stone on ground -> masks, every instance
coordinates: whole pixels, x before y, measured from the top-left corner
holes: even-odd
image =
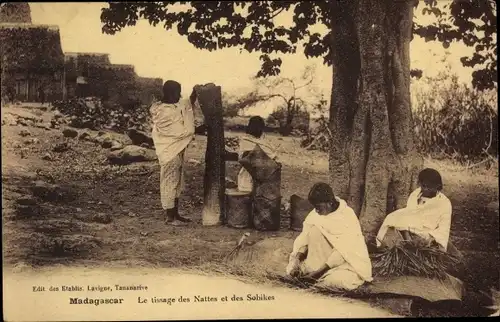
[[[71,138],[76,138],[78,135],[78,131],[74,129],[67,128],[62,131],[64,137]]]
[[[85,131],[84,131],[79,135],[78,139],[79,137],[79,140],[89,140],[91,136],[89,132]]]
[[[61,153],[70,150],[70,146],[66,142],[63,142],[56,144],[53,149],[53,152]]]
[[[13,126],[17,125],[17,118],[16,116],[9,113],[4,114],[6,115],[2,115],[2,123],[0,124],[8,126]]]
[[[24,129],[20,131],[19,134],[22,137],[31,136],[31,132],[25,129]]]
[[[153,139],[146,133],[133,128],[129,128],[127,132],[127,136],[131,139],[133,145],[148,147],[153,147],[154,145]]]
[[[53,160],[53,158],[51,154],[49,153],[47,153],[42,156],[42,160],[51,161]]]
[[[36,144],[40,141],[36,138],[29,138],[25,140],[22,142],[26,145]]]
[[[68,190],[60,186],[55,184],[51,184],[40,180],[36,180],[30,188],[34,196],[42,200],[50,202],[61,201],[70,199],[70,194]]]
[[[133,145],[127,145],[123,149],[112,151],[107,155],[108,161],[112,164],[123,165],[138,162],[155,161],[157,158],[155,151],[153,150]]]
[[[111,140],[105,140],[101,143],[101,147],[107,149],[111,148],[113,143]]]
[[[119,150],[123,148],[123,144],[117,141],[112,141],[110,148],[111,151],[114,151]]]
[[[17,204],[23,206],[32,206],[37,204],[37,200],[33,197],[28,195],[29,196],[24,196],[16,200]]]

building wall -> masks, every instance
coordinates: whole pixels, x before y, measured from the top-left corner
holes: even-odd
[[[26,23],[0,23],[0,55],[2,59],[2,91],[8,92],[12,88],[18,101],[38,101],[38,88],[43,87],[47,101],[63,98],[64,55],[61,46],[59,30],[58,26],[44,25],[37,25]]]
[[[155,78],[137,77],[136,79],[138,92],[137,96],[143,105],[151,105],[154,98],[159,99],[161,98],[162,94],[163,80],[159,78]]]
[[[22,102],[40,102],[39,93],[39,88],[42,88],[45,94],[45,101],[63,100],[63,83],[62,70],[54,75],[46,74],[33,74],[20,72],[11,74],[9,78],[11,79],[9,86],[14,87],[15,99]]]
[[[32,23],[31,17],[31,13],[30,8],[28,3],[16,2],[8,2],[1,5],[0,10],[0,22],[5,23]]]

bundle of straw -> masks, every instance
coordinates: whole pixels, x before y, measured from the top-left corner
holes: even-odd
[[[242,236],[239,240],[236,245],[224,258],[224,262],[236,264],[238,262],[251,262],[253,258],[254,252],[252,247],[245,247],[247,238],[251,235],[247,232],[242,235]]]
[[[372,263],[375,276],[387,277],[410,276],[417,276],[431,278],[438,278],[442,279],[446,277],[448,270],[452,267],[459,264],[459,260],[455,257],[435,247],[428,245],[423,245],[419,242],[414,240],[405,240],[390,248],[385,248],[378,252],[372,255]]]

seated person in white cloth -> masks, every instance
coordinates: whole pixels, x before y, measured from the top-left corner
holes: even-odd
[[[419,173],[418,180],[419,187],[410,194],[406,207],[393,212],[386,217],[377,235],[377,247],[386,246],[390,247],[399,240],[410,238],[409,232],[420,237],[429,242],[429,244],[435,243],[442,251],[448,251],[449,238],[451,225],[452,207],[450,200],[441,192],[443,185],[441,176],[436,169],[426,168]]]
[[[325,183],[317,183],[312,188],[307,199],[316,208],[310,212],[304,221],[302,233],[296,238],[286,271],[289,276],[317,280],[318,285],[336,289],[352,290],[357,288],[366,282],[372,282],[372,268],[370,259],[358,218],[352,209],[342,199],[335,197],[331,187]]]
[[[252,116],[246,128],[246,133],[240,140],[238,153],[226,153],[226,161],[237,161],[253,150],[258,145],[272,160],[277,160],[277,156],[274,148],[265,139],[264,131],[265,127],[265,123],[262,117],[258,116]],[[250,192],[253,188],[253,180],[251,174],[243,167],[239,170],[237,182],[239,192],[240,191]]]

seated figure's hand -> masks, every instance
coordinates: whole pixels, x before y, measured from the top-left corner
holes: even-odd
[[[296,277],[299,275],[300,271],[300,260],[295,256],[291,258],[290,258],[289,262],[286,268],[286,274],[292,277]]]
[[[287,275],[290,275],[292,277],[298,277],[300,274],[300,269],[299,271],[298,267],[297,267],[290,271],[291,272]]]
[[[301,276],[301,280],[303,280],[305,282],[313,283],[321,276],[317,276],[316,272],[312,272]]]
[[[309,273],[304,276],[303,279],[307,281],[315,281],[319,279],[329,270],[329,266],[325,264],[326,265],[324,265],[315,271]]]

